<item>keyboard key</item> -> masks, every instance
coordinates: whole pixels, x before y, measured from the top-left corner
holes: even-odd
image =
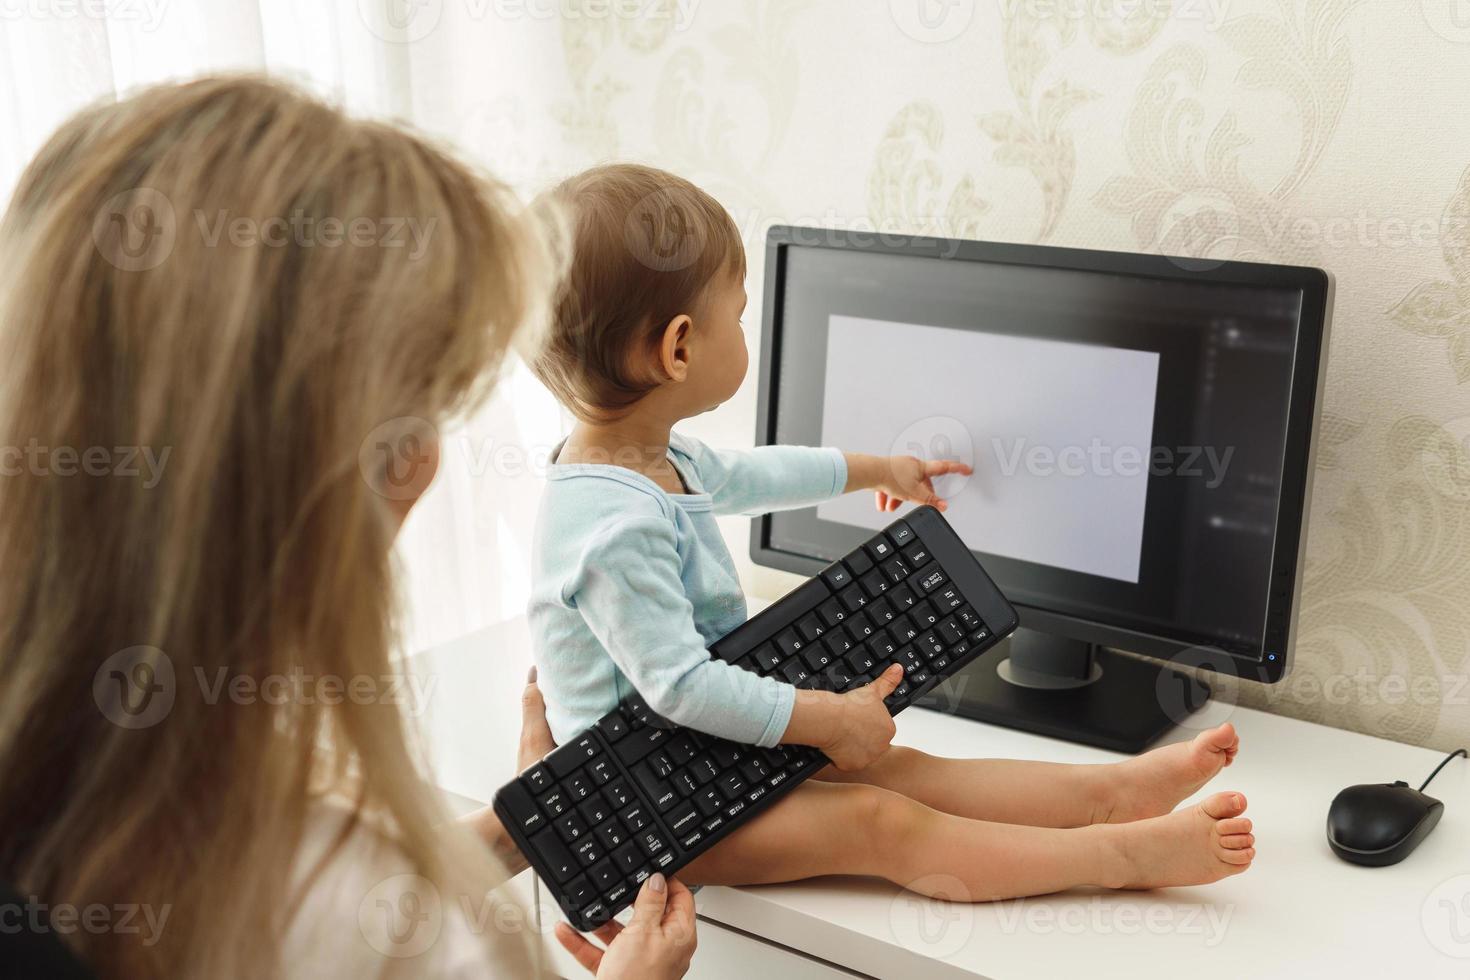
[[[776,647],[782,657],[787,658],[794,656],[805,646],[805,641],[800,638],[794,629],[787,629],[776,637],[774,641]]]
[[[940,617],[929,602],[920,602],[910,614],[921,630],[927,629],[936,625]]]
[[[545,765],[555,779],[563,779],[569,776],[579,768],[587,759],[586,753],[580,749],[577,744],[570,744],[556,749],[545,758]]]
[[[690,831],[698,828],[701,818],[700,813],[694,804],[687,803],[674,810],[668,815],[667,822],[670,829],[676,837],[684,836]]]
[[[566,793],[559,789],[554,789],[539,797],[538,801],[545,812],[553,818],[563,815],[570,809],[571,802]]]
[[[919,599],[907,584],[901,584],[894,587],[887,596],[887,601],[900,613],[910,610]]]
[[[588,873],[588,877],[599,890],[606,891],[621,883],[621,876],[614,867],[611,859],[605,859],[592,867]]]
[[[984,625],[979,616],[968,605],[960,608],[956,615],[968,631],[972,631],[981,627]]]
[[[614,818],[595,828],[593,832],[597,839],[604,849],[610,852],[625,843],[628,839],[626,833],[618,820]]]
[[[818,617],[829,627],[834,627],[839,625],[846,619],[847,612],[835,596],[819,606],[817,612]]]
[[[631,832],[636,832],[651,824],[651,818],[645,807],[640,803],[635,803],[621,810],[618,816],[625,827]]]
[[[666,751],[671,760],[678,766],[683,766],[696,756],[698,749],[689,733],[682,733],[672,738]]]
[[[574,812],[553,821],[553,825],[561,839],[569,844],[579,839],[588,832],[588,827],[580,815]]]
[[[819,620],[817,615],[813,613],[799,620],[796,625],[797,634],[809,644],[821,638],[827,632],[827,627]]]
[[[794,658],[785,662],[779,671],[787,682],[793,685],[800,685],[811,677],[811,672],[800,659]]]
[[[663,837],[662,831],[654,830],[646,830],[637,837],[636,841],[647,857],[655,857],[667,848],[667,844]]]
[[[621,712],[616,710],[598,721],[598,727],[609,743],[615,743],[628,733],[628,722]]]
[[[743,794],[746,788],[746,782],[738,771],[732,771],[723,775],[716,783],[720,790],[728,800],[737,798]]]
[[[859,579],[859,583],[864,592],[871,598],[876,598],[887,592],[891,586],[881,571],[875,569]]]
[[[695,797],[695,805],[706,818],[722,810],[724,799],[718,790],[712,788],[704,790]]]
[[[554,780],[545,766],[538,764],[527,771],[523,779],[533,793],[539,794],[553,788]]]
[[[664,729],[652,727],[644,727],[634,731],[615,746],[615,750],[622,762],[627,766],[633,766],[656,748],[662,746],[669,737],[669,732]]]
[[[848,555],[844,562],[854,577],[860,577],[873,568],[873,562],[866,552],[862,550],[857,550]]]
[[[646,763],[657,777],[665,779],[672,776],[675,768],[674,762],[665,751],[656,751],[650,755]]]
[[[773,646],[767,645],[757,650],[754,656],[757,663],[760,667],[762,672],[768,673],[776,668],[782,661],[782,657]]]
[[[845,609],[850,613],[854,613],[862,609],[870,601],[859,585],[853,585],[838,595],[839,600]]]
[[[873,652],[865,645],[857,649],[846,658],[847,665],[857,674],[869,673],[874,670],[877,662]]]
[[[899,614],[887,598],[881,598],[872,602],[867,609],[865,614],[877,625],[885,625],[894,621]]]
[[[690,769],[700,787],[704,786],[711,782],[718,777],[720,769],[712,758],[701,758],[692,763]]]
[[[945,644],[933,630],[920,636],[915,645],[925,658],[931,658],[941,655],[945,649]]]
[[[832,662],[833,655],[828,647],[824,644],[815,643],[808,646],[801,654],[802,661],[813,674],[822,670]]]
[[[530,839],[531,846],[550,869],[553,877],[558,884],[566,882],[577,873],[578,867],[575,859],[553,830],[547,830]]]
[[[887,529],[887,534],[897,547],[904,548],[916,539],[915,533],[908,524],[902,521],[897,521]]]
[[[582,774],[578,774],[565,781],[565,785],[572,799],[576,801],[585,800],[593,791],[593,783],[589,776]]]
[[[930,599],[941,613],[952,612],[965,604],[964,598],[952,584],[940,588]]]
[[[610,759],[604,757],[598,759],[589,766],[587,771],[596,785],[604,785],[616,778],[617,772]]]
[[[546,823],[546,818],[522,782],[514,781],[505,786],[497,795],[500,802],[512,815],[515,824],[519,826],[522,832],[529,837],[544,827]]]
[[[619,808],[625,806],[634,799],[630,788],[625,780],[619,779],[608,785],[604,792],[605,796],[614,807]]]
[[[911,573],[910,567],[899,558],[895,557],[884,562],[880,566],[880,570],[890,583],[895,585],[904,581]]]
[[[579,876],[567,884],[565,890],[570,906],[574,909],[584,909],[600,898],[586,876]]]
[[[851,575],[841,562],[835,562],[821,573],[823,579],[833,591],[844,588],[851,583]]]
[[[927,547],[921,543],[916,543],[907,547],[903,551],[903,556],[910,566],[917,570],[928,563],[932,557]]]
[[[829,634],[822,642],[835,657],[840,657],[851,651],[856,644],[844,629]]]
[[[920,590],[926,595],[949,581],[942,569],[934,568],[921,573],[917,577],[917,583]]]
[[[631,841],[612,852],[612,859],[614,864],[623,875],[631,875],[643,864],[643,857],[640,853],[635,843]]]
[[[600,824],[611,816],[613,811],[611,806],[600,794],[596,794],[579,806],[577,812],[588,826],[595,826]]]
[[[677,793],[686,798],[697,793],[700,788],[700,784],[690,769],[686,768],[681,770],[672,777],[671,782]]]
[[[849,620],[845,627],[846,632],[850,635],[855,642],[864,642],[873,636],[876,630],[872,622],[864,615],[854,615]]]
[[[710,754],[715,763],[723,769],[734,765],[744,756],[737,745],[722,739],[710,747]]]
[[[965,635],[965,631],[954,616],[940,622],[936,628],[939,635],[947,646],[952,646],[962,641]]]
[[[894,545],[883,534],[879,534],[865,545],[865,549],[875,563],[879,563],[893,556],[894,552]]]

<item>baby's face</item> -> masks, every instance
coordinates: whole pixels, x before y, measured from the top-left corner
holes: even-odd
[[[748,366],[748,358],[741,318],[748,301],[743,282],[730,278],[721,280],[712,286],[702,313],[695,322],[691,344],[690,389],[699,412],[709,411],[733,397],[744,380]]]

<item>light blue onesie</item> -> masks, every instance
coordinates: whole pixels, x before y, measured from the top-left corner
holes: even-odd
[[[528,613],[534,652],[553,736],[561,743],[611,710],[623,696],[636,689],[654,711],[676,723],[742,743],[775,746],[788,724],[794,701],[794,687],[711,659],[706,648],[748,618],[734,563],[717,526],[716,515],[762,513],[811,505],[842,494],[848,476],[841,451],[779,445],[743,451],[715,451],[694,439],[674,435],[668,456],[690,493],[669,495],[647,476],[613,465],[552,464],[535,532],[532,590]]]

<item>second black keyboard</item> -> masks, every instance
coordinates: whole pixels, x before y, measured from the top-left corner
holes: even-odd
[[[631,903],[638,886],[656,870],[671,875],[828,763],[822,752],[804,746],[752,747],[676,726],[652,712],[641,698],[633,694],[595,725],[553,751],[495,794],[494,811],[577,929],[593,930]],[[1018,615],[937,510],[926,507],[914,510],[714,644],[710,654],[736,666],[802,686],[843,692],[868,684],[895,661],[904,667],[905,679],[886,702],[895,714],[1017,628]]]

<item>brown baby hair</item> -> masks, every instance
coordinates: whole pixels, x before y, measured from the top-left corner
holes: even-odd
[[[549,337],[532,364],[533,371],[577,418],[590,423],[616,417],[662,381],[638,354],[655,350],[666,324],[681,314],[697,315],[711,285],[723,277],[738,283],[745,277],[746,265],[743,243],[733,219],[713,197],[685,179],[655,168],[630,163],[599,166],[567,179],[548,193],[570,216],[572,261],[557,298]]]

